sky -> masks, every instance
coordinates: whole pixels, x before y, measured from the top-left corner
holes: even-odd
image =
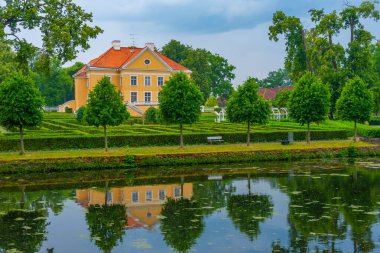
[[[88,12],[93,12],[93,24],[100,26],[105,31],[95,39],[90,41],[91,48],[85,52],[80,52],[76,60],[67,64],[69,65],[76,61],[87,62],[105,52],[111,45],[112,40],[121,40],[122,46],[129,46],[133,44],[138,47],[143,47],[146,42],[152,42],[160,49],[173,38],[194,48],[204,48],[212,52],[217,53],[226,58],[230,63],[236,67],[234,85],[241,84],[247,77],[252,76],[263,78],[267,76],[268,72],[283,67],[285,52],[284,41],[275,42],[268,40],[268,28],[271,23],[273,13],[280,9],[288,15],[294,15],[300,17],[306,28],[313,26],[308,17],[308,10],[314,8],[324,8],[327,12],[334,9],[341,10],[344,6],[344,0],[107,0],[73,0]],[[380,23],[375,23],[371,21],[365,21],[365,25],[376,37],[380,39]],[[348,39],[348,33],[342,33],[338,40],[345,44]],[[355,0],[350,0],[350,4],[358,4],[363,1]]]

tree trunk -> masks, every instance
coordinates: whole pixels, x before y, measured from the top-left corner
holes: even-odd
[[[107,197],[108,193],[109,183],[107,180],[105,183],[105,205],[108,205]]]
[[[248,192],[250,196],[251,194],[251,181],[250,174],[248,174]]]
[[[339,70],[338,69],[337,64],[335,57],[332,57],[332,64],[335,71]],[[332,34],[330,33],[327,35],[329,36],[329,40],[330,48],[332,48],[333,44],[332,38]]]
[[[303,43],[303,47],[305,52],[306,64],[307,62],[308,69],[310,73],[313,73],[313,69],[310,61],[308,56],[307,47],[306,39],[305,34],[305,30],[303,29],[302,28],[301,33]]]
[[[357,122],[355,119],[354,124],[354,142],[358,141],[357,140]]]
[[[250,123],[248,120],[247,133],[247,146],[250,146]]]
[[[352,43],[354,40],[354,25],[352,22],[350,25],[350,42]]]
[[[24,133],[23,126],[20,126],[20,155],[24,155],[25,154],[24,143]]]
[[[310,144],[310,122],[308,122],[307,127],[308,127],[307,138],[307,143]]]
[[[184,190],[184,178],[185,177],[181,176],[181,198],[185,197],[184,196],[183,194]]]
[[[183,126],[184,125],[180,124],[180,147],[183,148]]]
[[[108,149],[107,136],[106,129],[106,125],[103,126],[104,130],[104,136],[105,150],[107,153]]]

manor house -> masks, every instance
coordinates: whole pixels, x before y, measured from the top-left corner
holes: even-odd
[[[121,42],[118,40],[113,40],[111,48],[97,58],[93,59],[73,76],[75,80],[75,100],[68,101],[59,106],[59,111],[64,112],[67,107],[72,108],[75,112],[80,106],[86,106],[89,92],[95,87],[99,80],[105,76],[112,82],[123,97],[125,102],[128,106],[128,110],[132,116],[141,116],[151,106],[157,107],[159,94],[162,87],[172,74],[177,72],[182,71],[190,75],[191,71],[185,67],[179,64],[156,51],[153,43],[146,43],[144,48],[128,47],[121,47]]]

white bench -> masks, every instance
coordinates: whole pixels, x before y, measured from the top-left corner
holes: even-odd
[[[214,142],[223,142],[222,136],[211,136],[207,137],[207,140],[209,144],[212,144]]]

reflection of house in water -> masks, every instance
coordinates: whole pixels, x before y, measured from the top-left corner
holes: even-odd
[[[104,205],[106,201],[108,204],[124,204],[127,208],[128,227],[146,227],[150,229],[155,225],[161,212],[162,206],[168,198],[176,199],[181,197],[181,184],[172,184],[168,185],[136,186],[109,189],[107,192],[95,189],[76,190],[76,194],[77,202],[81,204],[84,208],[90,205]],[[183,186],[183,197],[190,199],[193,194],[193,183],[185,183]]]

